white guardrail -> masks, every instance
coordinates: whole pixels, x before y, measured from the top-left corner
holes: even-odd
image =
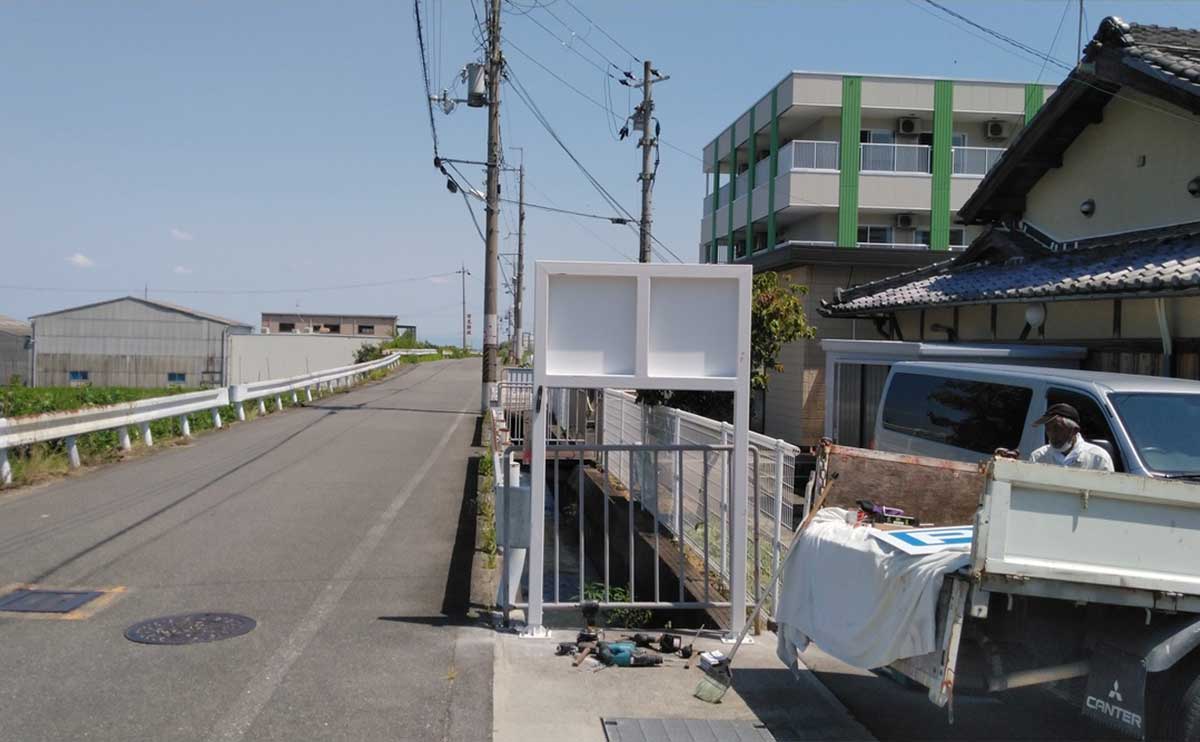
[[[9,419],[0,418],[0,485],[12,484],[12,473],[7,454],[8,448],[63,439],[71,468],[80,466],[76,436],[116,429],[121,450],[129,450],[132,446],[127,428],[138,425],[145,445],[154,445],[149,423],[177,416],[183,436],[190,437],[189,414],[211,410],[214,428],[223,427],[219,409],[233,403],[238,421],[245,421],[244,403],[257,400],[260,414],[266,412],[265,399],[274,397],[276,408],[283,409],[283,395],[290,394],[293,403],[298,402],[298,393],[303,390],[307,401],[311,401],[313,389],[327,388],[331,390],[340,385],[351,385],[373,371],[398,365],[405,353],[394,353],[377,360],[276,380],[257,382],[164,397],[157,397],[112,405]]]

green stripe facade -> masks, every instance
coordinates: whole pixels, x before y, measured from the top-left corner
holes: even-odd
[[[753,214],[753,193],[756,186],[755,175],[757,152],[756,137],[757,133],[755,115],[756,104],[749,111],[748,165],[747,179],[745,232],[746,240],[746,253],[748,257],[754,252]]]
[[[1024,103],[1024,121],[1027,126],[1039,110],[1044,101],[1044,88],[1038,84],[1026,84],[1025,88]]]
[[[734,221],[734,210],[733,206],[737,196],[738,152],[736,130],[736,121],[730,128],[731,160],[729,179],[729,190],[727,216],[727,241],[727,262],[732,263],[735,258],[734,235],[733,227]]]
[[[930,210],[930,250],[949,250],[950,206],[952,163],[953,117],[953,85],[951,81],[939,80],[934,82],[934,99],[931,202]]]
[[[861,102],[862,78],[855,76],[842,77],[841,140],[839,163],[840,168],[837,245],[841,247],[856,247],[858,238],[859,175],[861,159],[859,141],[861,126]]]
[[[768,184],[767,205],[767,234],[766,249],[773,249],[777,243],[777,227],[775,203],[776,179],[778,164],[779,140],[778,105],[778,87],[772,89],[770,99],[770,113],[771,119],[770,130],[769,161],[767,175]]]
[[[708,262],[717,262],[718,251],[717,240],[717,218],[719,189],[720,161],[720,153],[719,149],[720,137],[714,142],[713,155],[713,162],[712,205],[712,217],[711,240],[709,249]]]

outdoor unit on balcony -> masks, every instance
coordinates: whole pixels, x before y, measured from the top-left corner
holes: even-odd
[[[919,133],[920,125],[920,120],[915,117],[900,117],[897,121],[897,133],[904,135],[915,135]]]
[[[1008,126],[1006,122],[997,119],[989,120],[985,123],[985,138],[988,140],[1002,140],[1008,137]]]
[[[911,213],[901,213],[895,215],[895,227],[898,229],[915,229],[916,225],[916,215]]]

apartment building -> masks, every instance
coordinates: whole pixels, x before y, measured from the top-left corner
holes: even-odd
[[[276,313],[263,312],[261,316],[261,327],[263,333],[301,333],[366,336],[380,338],[390,338],[395,336],[397,331],[397,315],[327,314],[290,312]]]
[[[1052,85],[889,76],[791,72],[723,130],[703,150],[707,192],[702,206],[700,262],[749,262],[757,271],[776,270],[811,290],[805,306],[820,338],[877,337],[871,322],[817,317],[818,301],[839,289],[944,260],[946,251],[965,248],[984,228],[958,223],[957,212],[1001,158],[1007,146],[1055,89]],[[758,399],[756,422],[766,433],[802,444],[814,443],[822,433],[824,416],[824,358],[818,341],[804,341],[786,346],[781,359],[786,371],[773,377],[766,399]]]

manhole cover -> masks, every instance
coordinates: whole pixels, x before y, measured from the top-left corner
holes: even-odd
[[[104,594],[97,591],[58,591],[31,589],[19,589],[0,597],[0,611],[48,613],[68,613]]]
[[[194,613],[152,619],[138,623],[128,628],[124,633],[125,637],[131,641],[144,644],[167,645],[178,645],[209,642],[236,637],[247,633],[256,627],[256,621],[243,615],[224,613]]]

